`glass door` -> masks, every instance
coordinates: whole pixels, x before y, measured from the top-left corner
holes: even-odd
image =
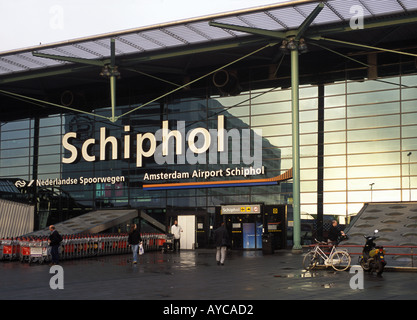
[[[262,247],[262,226],[263,226],[261,222],[256,222],[252,223],[243,223],[242,225],[243,239],[243,249],[261,249]]]

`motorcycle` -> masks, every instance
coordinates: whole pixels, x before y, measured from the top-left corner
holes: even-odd
[[[373,235],[369,236],[364,235],[366,242],[363,248],[362,254],[359,258],[359,263],[364,271],[372,272],[376,270],[377,276],[381,276],[384,270],[386,263],[384,258],[385,252],[383,246],[377,246],[374,241],[379,237],[375,235],[378,233],[378,230],[375,230]]]

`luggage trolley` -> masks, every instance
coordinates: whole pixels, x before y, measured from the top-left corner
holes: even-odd
[[[19,258],[20,262],[24,263],[25,262],[29,262],[30,258],[30,239],[26,238],[27,237],[22,237],[20,241],[20,253]]]
[[[2,241],[2,259],[5,260],[12,260],[13,254],[12,256],[13,250],[12,240],[11,238],[7,238],[3,240]]]
[[[171,252],[173,252],[174,248],[174,235],[172,234],[168,234],[164,237],[166,238],[164,243],[163,244],[162,249],[162,253]]]
[[[34,239],[30,244],[30,253],[29,264],[37,262],[41,264],[43,263],[43,243],[42,239],[38,238],[36,239]]]
[[[12,260],[17,260],[19,259],[20,241],[19,243],[18,238],[12,238]]]
[[[44,237],[42,240],[42,246],[41,244],[42,252],[42,258],[41,263],[48,262],[50,259],[50,251],[47,237]]]

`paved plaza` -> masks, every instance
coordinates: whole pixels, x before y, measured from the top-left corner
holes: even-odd
[[[193,251],[184,251],[177,253],[146,252],[136,266],[130,262],[130,255],[120,255],[65,261],[61,263],[63,274],[63,289],[51,289],[50,283],[56,272],[50,273],[50,265],[30,265],[18,262],[0,262],[0,299],[7,300],[37,299],[42,300],[64,300],[68,299],[85,300],[210,300],[316,300],[377,299],[417,299],[417,273],[387,270],[380,279],[375,275],[364,274],[364,289],[351,289],[350,282],[354,274],[347,272],[336,272],[331,269],[325,269],[306,272],[302,267],[303,255],[294,254],[289,251],[278,251],[271,255],[264,255],[259,251],[229,251],[225,265],[217,266],[215,259],[215,250],[201,249]]]

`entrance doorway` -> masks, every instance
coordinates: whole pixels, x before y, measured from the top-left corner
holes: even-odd
[[[263,224],[259,222],[254,222],[256,223],[250,222],[252,223],[243,223],[242,226],[243,245],[243,249],[258,249],[262,248],[262,232]]]
[[[232,249],[236,249],[253,250],[262,249],[263,245],[263,236],[268,235],[273,246],[273,250],[286,248],[286,221],[287,209],[286,205],[242,204],[224,205],[220,207],[216,207],[216,221],[224,221],[230,234]]]
[[[170,207],[166,209],[166,220],[167,232],[170,232],[170,229],[175,220],[178,220],[178,224],[182,227],[183,231],[181,234],[180,249],[189,249],[204,248],[208,246],[210,226],[209,225],[209,215],[207,209],[191,207]]]
[[[179,215],[178,218],[178,225],[182,227],[183,232],[181,233],[180,248],[181,249],[195,249],[195,241],[196,243],[195,237],[196,233],[195,230],[196,220],[194,215]]]
[[[243,204],[241,205],[225,205],[221,207],[221,215],[223,215],[226,223],[227,228],[231,234],[231,241],[232,249],[240,249],[251,250],[262,249],[262,235],[264,231],[263,215],[261,210],[262,206],[258,204]]]

